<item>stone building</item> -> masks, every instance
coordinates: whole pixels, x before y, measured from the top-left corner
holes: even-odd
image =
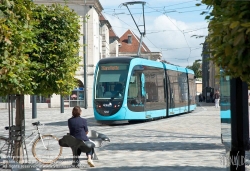
[[[140,39],[133,31],[129,30],[127,30],[120,38],[119,43],[120,41],[119,50],[119,56],[137,56],[137,54],[139,47],[140,43]],[[147,59],[154,60],[156,61],[159,57],[161,60],[162,54],[159,52],[151,52],[149,48],[148,48],[144,42],[142,42],[141,49],[141,54],[140,56]]]
[[[209,44],[205,41],[203,45],[202,56],[202,93],[208,101],[212,101],[210,99],[210,95],[211,93],[214,94],[214,92],[217,88],[219,91],[220,86],[219,73],[219,68],[215,66],[215,64],[210,60],[208,60],[212,57],[210,53],[208,53],[209,51]]]
[[[77,105],[84,107],[84,90],[87,94],[87,106],[90,107],[92,106],[92,94],[93,88],[94,72],[97,62],[102,58],[109,57],[110,51],[109,53],[110,45],[109,34],[111,27],[110,23],[102,16],[102,12],[103,8],[99,1],[100,0],[75,0],[71,1],[57,0],[33,0],[34,3],[44,5],[51,5],[57,3],[63,5],[66,3],[67,6],[75,11],[80,17],[81,33],[84,36],[81,36],[79,41],[81,46],[79,50],[79,55],[83,59],[79,62],[80,66],[76,73],[75,72],[75,77],[78,81],[78,86],[73,90],[71,95],[64,97],[64,107],[71,107]],[[45,97],[38,95],[36,96],[37,106],[39,108],[60,107],[61,96],[53,94],[51,97]],[[30,95],[25,95],[25,108],[32,108],[32,99]],[[7,108],[6,101],[6,97],[0,97],[0,108]],[[86,84],[84,81],[84,57],[86,60]],[[118,43],[117,39],[113,41],[114,46],[117,46],[117,49],[113,48],[113,51],[118,51]],[[89,18],[86,21],[86,16]],[[86,44],[86,46],[82,45]]]
[[[51,5],[57,3],[62,5],[66,5],[77,13],[80,17],[80,22],[81,36],[79,40],[81,46],[79,50],[79,54],[82,58],[79,64],[79,68],[75,74],[75,78],[77,79],[78,83],[78,87],[75,88],[69,96],[63,97],[64,103],[64,107],[72,107],[76,105],[83,107],[87,106],[85,107],[92,107],[92,99],[94,76],[94,72],[97,64],[100,59],[109,57],[130,56],[136,56],[139,46],[139,39],[133,32],[129,30],[120,38],[116,35],[109,22],[102,14],[103,7],[98,0],[74,0],[70,1],[58,0],[33,0],[33,2],[39,5]],[[32,100],[36,97],[37,106],[38,108],[61,107],[61,96],[54,94],[50,97],[46,97],[39,95],[34,96],[26,95],[25,98],[25,108],[32,108]],[[151,52],[147,46],[143,42],[142,44],[141,51],[142,57],[153,60],[163,57],[160,52]],[[8,98],[4,97],[0,97],[0,108],[7,108],[8,106],[6,102]],[[84,58],[86,62],[86,79],[84,79]],[[86,97],[84,97],[84,91],[86,91]],[[85,104],[84,98],[87,99]],[[86,21],[86,16],[89,18]]]

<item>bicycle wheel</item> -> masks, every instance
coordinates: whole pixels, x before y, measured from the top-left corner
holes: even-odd
[[[62,153],[62,147],[59,145],[58,138],[52,135],[43,135],[41,140],[41,138],[36,139],[32,147],[32,153],[35,158],[40,162],[44,164],[50,164],[54,162],[59,158]]]
[[[5,138],[0,136],[0,159],[7,158],[7,157],[11,157],[13,156],[12,152],[14,151],[12,150],[11,149],[13,148],[11,144],[8,140],[8,138]]]

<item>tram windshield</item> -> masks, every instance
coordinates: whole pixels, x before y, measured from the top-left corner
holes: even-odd
[[[124,97],[124,94],[127,77],[129,65],[127,64],[109,63],[111,64],[100,64],[98,70],[96,79],[95,90],[95,97],[96,99],[101,98],[116,99],[120,99]]]

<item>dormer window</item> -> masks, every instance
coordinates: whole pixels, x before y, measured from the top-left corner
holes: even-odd
[[[128,35],[128,44],[132,44],[132,35]]]

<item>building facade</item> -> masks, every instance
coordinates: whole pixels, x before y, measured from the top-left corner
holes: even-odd
[[[119,44],[119,56],[137,56],[138,51],[139,49],[140,43],[140,39],[133,31],[129,30],[128,30],[120,37]],[[151,52],[149,48],[148,48],[144,42],[143,41],[141,46],[140,53],[141,51],[140,56],[147,59],[154,60],[156,61],[157,59],[162,58],[162,54],[159,52]]]
[[[202,93],[205,97],[206,101],[211,101],[212,95],[214,94],[215,90],[219,90],[220,86],[219,79],[219,68],[209,59],[212,58],[212,57],[210,53],[208,53],[209,51],[209,46],[207,42],[205,41],[203,45],[202,56]]]
[[[80,17],[81,34],[84,35],[79,38],[81,46],[79,50],[79,55],[83,59],[79,62],[80,66],[75,74],[75,77],[78,81],[78,86],[73,90],[71,95],[64,97],[64,107],[71,107],[77,105],[84,107],[84,91],[86,91],[87,104],[88,108],[92,106],[92,94],[93,88],[94,72],[97,62],[103,57],[109,57],[109,31],[110,25],[106,22],[100,21],[101,11],[102,13],[103,8],[99,1],[100,0],[75,0],[71,1],[57,0],[33,0],[33,2],[39,5],[51,5],[57,3],[62,5],[66,5],[70,8],[74,10]],[[37,107],[39,108],[60,107],[61,97],[62,96],[53,94],[51,97],[45,97],[37,95],[36,96]],[[25,99],[25,108],[32,108],[32,96],[26,94]],[[0,103],[0,108],[7,108],[7,99],[8,98],[4,97],[0,99],[4,103]],[[84,57],[86,60],[86,76],[87,74],[86,82],[84,82]]]
[[[71,1],[57,0],[33,0],[33,2],[39,5],[51,5],[57,3],[62,5],[66,5],[77,13],[80,17],[80,22],[81,36],[79,40],[81,45],[79,50],[79,54],[82,58],[79,64],[79,67],[75,74],[75,77],[78,82],[78,87],[75,88],[70,95],[63,97],[59,95],[54,94],[50,97],[46,97],[38,95],[34,96],[26,95],[25,98],[25,108],[32,108],[32,102],[36,98],[37,108],[61,107],[61,97],[64,101],[64,107],[72,107],[76,105],[83,107],[93,107],[92,103],[92,99],[94,76],[95,69],[97,64],[100,59],[109,57],[130,56],[136,56],[139,46],[139,39],[134,33],[129,30],[120,38],[116,35],[109,22],[102,14],[103,7],[98,0],[75,0]],[[162,56],[160,52],[151,52],[147,46],[142,42],[141,56],[148,59],[155,60],[161,58]],[[0,108],[8,108],[7,97],[0,97]],[[84,58],[86,62],[86,66],[84,66]],[[87,99],[85,104],[84,98]],[[83,78],[85,74],[87,78]],[[84,96],[86,91],[86,98]],[[124,42],[125,38],[127,40]],[[86,74],[84,72],[86,69]]]

